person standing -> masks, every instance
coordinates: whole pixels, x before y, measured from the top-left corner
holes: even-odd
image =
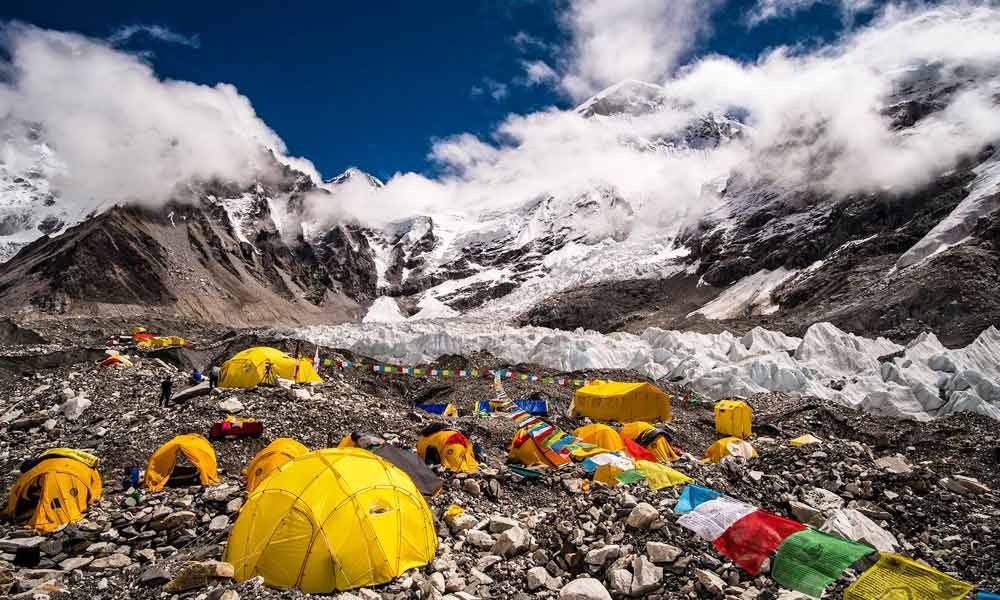
[[[172,380],[170,376],[166,376],[161,383],[161,394],[159,406],[164,407],[168,406],[172,396]]]
[[[214,389],[218,386],[219,380],[221,373],[220,367],[216,366],[211,366],[209,373],[209,377],[210,389]]]

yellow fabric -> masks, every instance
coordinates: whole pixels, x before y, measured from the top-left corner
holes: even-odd
[[[431,514],[424,499],[411,480],[402,470],[366,451],[358,449],[324,449],[300,456],[281,466],[250,495],[231,530],[222,559],[234,565],[236,581],[245,581],[259,575],[268,586],[276,588],[298,588],[307,594],[324,594],[388,582],[410,569],[425,565],[435,557],[437,539]]]
[[[554,468],[557,466],[548,459],[536,440],[524,429],[520,429],[515,433],[508,450],[507,461],[514,461],[526,466],[532,466],[541,465]],[[515,446],[515,442],[522,441],[519,446]]]
[[[794,447],[800,447],[820,442],[823,441],[810,434],[805,434],[789,441],[789,444]]]
[[[198,469],[200,481],[203,485],[210,485],[218,482],[217,464],[215,452],[208,440],[197,434],[186,434],[177,436],[156,450],[151,456],[148,462],[145,475],[145,484],[152,492],[161,491],[169,479],[175,467],[178,453],[182,452],[194,467]]]
[[[54,456],[75,460],[90,468],[97,468],[100,463],[100,459],[95,455],[79,450],[68,448],[54,448],[43,451],[39,456],[40,458]]]
[[[744,455],[748,454],[753,458],[759,457],[757,451],[747,442],[741,439],[734,437],[727,437],[719,440],[709,447],[705,456],[705,461],[714,462],[719,462],[723,457],[735,454],[740,455]]]
[[[740,438],[746,438],[750,436],[752,431],[752,408],[744,402],[735,400],[723,400],[716,403],[714,408],[715,416],[716,431],[721,434]]]
[[[844,593],[844,600],[961,600],[973,589],[972,585],[958,580],[925,565],[896,554],[882,553],[878,563],[859,577]]]
[[[291,356],[274,348],[264,347],[256,347],[241,351],[223,364],[220,371],[219,387],[228,388],[252,388],[262,383],[273,384],[275,381],[264,381],[267,371],[267,365],[270,364],[273,376],[301,383],[319,383],[323,381],[314,368],[310,359],[302,358],[297,361]],[[298,372],[296,376],[296,362],[298,362]]]
[[[288,438],[278,438],[263,449],[252,459],[245,471],[247,478],[247,494],[251,493],[257,486],[279,467],[297,457],[310,452],[307,448],[296,440]]]
[[[675,461],[680,458],[664,436],[658,436],[653,442],[644,446],[649,451],[655,456],[659,462],[666,463]],[[652,424],[642,421],[636,421],[622,426],[621,435],[633,441],[638,442],[638,438],[647,431],[651,430],[655,428]]]
[[[470,440],[465,444],[450,443],[446,441],[458,432],[453,430],[443,430],[428,436],[421,436],[418,441],[417,448],[417,453],[423,461],[427,461],[427,450],[431,447],[436,449],[442,465],[453,472],[466,472],[470,473],[477,472],[479,466],[474,454],[474,451]]]
[[[640,460],[635,463],[638,470],[642,471],[650,488],[654,491],[664,488],[693,482],[694,480],[686,475],[669,467],[653,462]]]
[[[670,395],[647,383],[631,383],[596,381],[576,390],[572,413],[576,416],[585,416],[598,420],[623,422],[640,421],[650,421],[667,422],[671,421],[670,404]]]
[[[620,483],[615,477],[624,471],[611,465],[600,465],[594,470],[593,480],[603,483],[611,488],[616,486]]]
[[[358,446],[354,442],[352,438],[351,434],[347,434],[340,442],[336,448],[355,448]]]
[[[459,506],[452,504],[447,509],[444,515],[444,520],[450,520],[455,518],[461,515],[465,512],[463,508]]]
[[[609,426],[601,424],[591,424],[576,429],[573,435],[585,443],[593,444],[607,451],[615,452],[620,451],[624,451],[625,447],[617,431]]]
[[[448,416],[455,417],[459,416],[458,410],[456,408],[453,404],[449,403],[442,414],[442,416]]]
[[[41,533],[49,533],[62,526],[82,519],[87,509],[98,502],[102,494],[102,484],[99,471],[73,458],[50,458],[40,462],[18,478],[11,490],[5,514],[9,518],[15,518],[19,499],[29,503],[34,496],[38,499],[30,518],[22,525]]]

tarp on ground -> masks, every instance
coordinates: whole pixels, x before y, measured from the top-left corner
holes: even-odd
[[[678,471],[664,465],[650,461],[640,460],[636,462],[636,468],[643,473],[650,488],[655,491],[665,488],[692,482],[693,479]]]
[[[700,504],[692,511],[681,516],[678,520],[678,524],[690,530],[706,541],[713,542],[718,538],[737,521],[758,509],[728,497],[720,496],[720,497]]]
[[[549,413],[548,400],[533,400],[514,400],[513,404],[531,415],[540,416],[548,416]],[[477,402],[476,413],[484,413],[488,414],[494,412],[489,401],[486,400]]]
[[[927,566],[899,555],[890,553],[882,553],[877,564],[860,576],[844,593],[844,600],[952,600],[961,600],[973,589],[972,585],[958,580]]]
[[[693,484],[689,484],[684,489],[678,501],[674,507],[674,512],[679,513],[686,513],[690,512],[703,503],[720,497],[722,493]]]
[[[416,405],[416,407],[426,412],[443,416],[458,416],[458,412],[454,405],[450,403],[425,403]]]
[[[713,542],[718,551],[750,574],[756,576],[765,560],[792,534],[804,530],[806,526],[798,522],[761,510],[757,510],[737,520]]]
[[[392,445],[383,445],[372,452],[387,461],[406,473],[423,496],[433,496],[439,492],[443,485],[443,480],[434,473],[415,453]]]
[[[642,421],[671,422],[670,403],[671,396],[649,383],[610,382],[597,380],[576,390],[573,406],[573,416],[584,416],[598,420],[623,422]]]
[[[797,591],[819,599],[825,588],[839,578],[845,570],[858,560],[874,552],[873,548],[811,529],[807,529],[790,535],[778,549],[770,576],[786,589]]]

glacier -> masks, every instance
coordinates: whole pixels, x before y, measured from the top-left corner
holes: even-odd
[[[443,355],[488,352],[510,364],[529,363],[563,371],[629,368],[641,372],[654,379],[682,384],[712,400],[771,392],[819,398],[877,415],[924,420],[968,410],[1000,421],[1000,331],[992,325],[965,348],[946,349],[931,332],[923,334],[904,347],[884,338],[870,339],[845,332],[829,323],[813,324],[801,339],[758,327],[741,337],[728,332],[709,334],[648,328],[639,335],[621,332],[606,334],[580,329],[568,331],[536,327],[515,327],[498,321],[466,318],[413,319],[400,322],[368,322],[274,330],[277,335],[307,340],[326,347],[344,349],[394,365],[426,364]]]

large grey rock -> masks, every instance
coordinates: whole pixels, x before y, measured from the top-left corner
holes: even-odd
[[[105,557],[96,559],[93,562],[89,564],[88,568],[92,570],[121,569],[130,565],[132,560],[126,555],[119,553],[115,553]]]
[[[612,592],[618,595],[627,595],[631,593],[633,574],[626,569],[612,569],[608,575],[608,580],[610,584]]]
[[[151,586],[156,586],[166,584],[171,578],[169,573],[165,568],[155,565],[148,568],[141,573],[139,577],[139,581],[140,585]]]
[[[845,503],[844,499],[832,492],[826,489],[818,487],[812,487],[802,491],[800,495],[802,502],[812,507],[821,512],[826,513],[842,508]]]
[[[155,530],[166,530],[168,531],[180,528],[193,526],[197,520],[197,516],[194,512],[188,511],[176,511],[169,514],[160,520],[151,523],[151,528]]]
[[[565,585],[560,591],[560,600],[611,600],[611,596],[609,592],[599,580],[589,577],[584,577],[572,581]]]
[[[36,548],[46,541],[46,537],[36,536],[30,537],[18,538],[0,539],[0,550],[11,552],[15,552],[20,549],[25,548]]]
[[[546,586],[547,583],[550,576],[544,567],[534,567],[528,570],[526,576],[526,584],[529,591],[534,591]]]
[[[656,566],[643,555],[639,555],[633,559],[632,565],[633,569],[633,576],[630,594],[635,597],[644,595],[658,587],[663,579],[663,569]]]
[[[807,504],[793,500],[789,501],[790,511],[793,517],[799,521],[806,524],[816,526],[820,525],[823,521],[823,512]]]
[[[727,585],[723,579],[714,573],[710,571],[702,569],[695,569],[695,575],[698,581],[708,594],[718,597],[722,597]]]
[[[875,460],[875,464],[881,468],[891,473],[900,474],[910,474],[914,469],[900,456],[894,455],[879,458]]]
[[[204,587],[218,579],[231,579],[235,573],[233,565],[225,562],[210,560],[208,561],[191,561],[184,564],[173,580],[163,587],[163,592],[170,594]]]
[[[502,533],[514,527],[519,527],[520,525],[517,520],[501,516],[494,516],[489,519],[488,528],[491,533]]]
[[[92,401],[81,395],[68,399],[62,406],[62,411],[65,418],[70,421],[75,421],[92,405]]]
[[[626,519],[626,526],[637,529],[647,529],[659,518],[659,514],[655,507],[643,501],[634,507]]]
[[[526,531],[519,527],[514,527],[503,532],[498,538],[491,551],[492,554],[496,554],[505,557],[510,557],[525,553],[529,549],[530,543],[530,536]]]
[[[681,555],[682,551],[680,548],[661,542],[650,541],[646,543],[646,554],[653,563],[672,563]]]
[[[245,407],[239,399],[235,397],[231,397],[219,403],[218,407],[220,411],[229,414],[237,414],[243,411]]]
[[[591,550],[586,554],[585,561],[589,565],[602,566],[609,562],[619,558],[621,551],[620,546],[616,545],[608,545],[603,547]]]
[[[466,532],[466,541],[473,546],[477,548],[484,549],[492,548],[496,542],[491,535],[485,531],[473,529]]]
[[[226,530],[229,526],[229,519],[227,515],[218,515],[211,520],[208,527],[208,531],[217,532]]]
[[[60,568],[65,571],[71,571],[76,569],[80,569],[87,566],[94,561],[94,557],[71,557],[65,559],[59,563]]]
[[[975,479],[970,477],[959,475],[954,475],[941,479],[939,482],[942,487],[959,494],[966,495],[975,495],[989,493],[992,489]]]

